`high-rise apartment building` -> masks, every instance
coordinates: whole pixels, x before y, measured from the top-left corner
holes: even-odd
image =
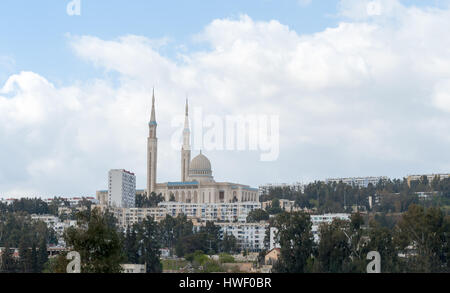
[[[135,174],[125,170],[121,169],[117,169],[109,171],[109,181],[108,183],[109,187],[108,192],[108,205],[112,207],[129,208],[135,208],[136,184],[136,179]]]

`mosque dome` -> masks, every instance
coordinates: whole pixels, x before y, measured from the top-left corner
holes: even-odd
[[[211,171],[211,165],[210,161],[207,157],[202,154],[201,154],[194,158],[190,164],[190,169],[193,171]]]
[[[196,180],[202,182],[206,181],[210,181],[213,180],[211,163],[209,159],[201,153],[191,161],[189,168],[189,177],[194,180]]]

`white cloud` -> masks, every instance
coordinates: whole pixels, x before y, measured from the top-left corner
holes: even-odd
[[[125,36],[111,41],[92,36],[70,37],[71,46],[77,56],[105,70],[119,73],[119,83],[101,79],[60,88],[36,73],[26,72],[11,76],[0,91],[0,159],[9,166],[0,170],[0,190],[34,190],[41,193],[91,193],[106,186],[106,172],[112,168],[126,168],[136,172],[141,188],[145,181],[145,152],[151,88],[156,85],[160,145],[159,160],[160,180],[177,180],[179,176],[179,153],[170,147],[172,116],[183,113],[184,94],[189,93],[192,107],[202,106],[204,113],[227,114],[279,114],[281,126],[281,156],[278,162],[261,163],[257,153],[210,152],[217,180],[237,181],[254,185],[268,181],[291,181],[323,178],[329,176],[379,175],[402,176],[408,173],[450,171],[450,158],[444,156],[450,146],[449,87],[450,36],[446,30],[450,25],[450,10],[407,8],[394,1],[380,1],[381,15],[389,15],[389,22],[384,17],[368,19],[366,1],[342,1],[341,12],[348,19],[337,26],[312,35],[300,35],[278,21],[261,22],[244,15],[238,19],[219,19],[212,22],[194,38],[198,42],[206,42],[211,49],[189,53],[181,52],[178,60],[172,60],[159,53],[159,43],[141,36]],[[362,10],[367,16],[359,17]]]
[[[298,0],[298,4],[301,6],[307,6],[311,4],[312,2],[312,0]]]

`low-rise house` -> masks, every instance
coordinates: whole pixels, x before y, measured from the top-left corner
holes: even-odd
[[[281,249],[279,248],[274,248],[266,254],[265,259],[265,264],[268,265],[272,265],[277,262],[281,253]]]

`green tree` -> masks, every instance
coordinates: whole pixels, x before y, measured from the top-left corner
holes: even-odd
[[[168,248],[172,249],[174,247],[175,243],[175,228],[177,224],[176,219],[175,219],[169,215],[166,215],[166,219],[165,217],[159,224],[159,230],[161,245]]]
[[[31,253],[30,248],[29,250],[29,245],[25,237],[22,237],[22,238],[19,245],[19,271],[22,273],[30,273],[32,268]]]
[[[137,264],[139,260],[139,255],[138,251],[139,249],[137,235],[135,227],[128,227],[125,234],[124,241],[124,249],[127,260],[127,262],[133,264]]]
[[[158,235],[158,227],[156,223],[153,218],[149,217],[139,224],[137,230],[137,237],[139,248],[140,262],[146,264],[147,273],[162,273],[162,265],[160,261],[160,247]]]
[[[137,208],[146,208],[157,207],[160,202],[164,202],[165,200],[162,194],[157,195],[156,193],[151,193],[149,197],[144,194],[137,194],[135,199],[136,199],[135,203]]]
[[[335,220],[330,224],[323,223],[319,228],[320,241],[318,246],[317,255],[317,260],[315,270],[319,272],[334,273],[338,273],[349,272],[351,251],[351,245],[345,231],[348,227],[348,222],[341,220]]]
[[[79,228],[69,228],[65,234],[65,240],[68,246],[73,247],[74,250],[80,253],[81,257],[81,268],[83,273],[118,273],[122,271],[121,264],[123,260],[121,238],[114,224],[110,220],[110,215],[101,213],[97,208],[90,214],[89,219],[81,217],[79,219]]]
[[[398,256],[398,252],[394,242],[394,238],[392,230],[379,224],[377,221],[371,221],[368,235],[369,241],[365,251],[367,253],[370,251],[376,251],[380,253],[381,259],[381,273],[395,273],[400,272],[400,261]]]
[[[236,237],[234,235],[226,233],[223,237],[221,244],[221,250],[226,253],[233,253],[238,252],[239,249],[238,246]]]
[[[66,259],[67,253],[63,253],[53,258],[48,259],[48,261],[44,264],[42,272],[44,273],[59,274],[65,274],[66,272],[67,267],[70,261]]]
[[[449,272],[448,267],[449,224],[442,211],[438,208],[430,208],[425,210],[422,206],[411,205],[406,213],[403,214],[401,219],[397,225],[396,234],[396,240],[401,252],[408,253],[410,247],[416,252],[408,256],[407,263],[408,271],[415,272],[433,273],[438,272]]]
[[[48,262],[47,243],[46,239],[44,238],[41,239],[39,247],[37,254],[37,266],[39,271],[43,271],[44,269],[45,264]]]
[[[204,227],[201,227],[200,232],[205,234],[205,238],[207,243],[208,253],[210,255],[214,254],[219,251],[219,245],[221,241],[220,238],[220,227],[215,225],[212,221],[207,221]]]
[[[17,272],[17,263],[13,256],[13,254],[8,244],[6,244],[5,249],[4,247],[3,253],[0,259],[1,260],[0,265],[0,272],[5,273],[13,273]]]
[[[38,264],[38,260],[37,251],[36,243],[34,242],[33,242],[31,250],[31,272],[34,273],[40,273],[43,271],[39,268]]]
[[[250,223],[256,223],[261,221],[265,221],[269,220],[270,216],[269,213],[261,209],[255,209],[257,210],[253,210],[248,214],[247,218],[247,222]]]
[[[280,273],[302,273],[308,271],[308,264],[312,257],[314,241],[313,240],[313,235],[311,230],[312,226],[310,216],[302,212],[295,212],[293,213],[284,213],[279,215],[275,218],[273,226],[278,229],[277,236],[281,248],[278,262],[274,265],[273,270]]]

